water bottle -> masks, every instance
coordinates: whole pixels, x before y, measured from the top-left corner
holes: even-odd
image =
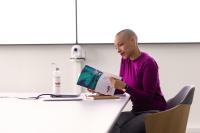
[[[53,72],[53,94],[58,95],[62,94],[61,93],[61,76],[59,67],[55,67],[55,70]]]

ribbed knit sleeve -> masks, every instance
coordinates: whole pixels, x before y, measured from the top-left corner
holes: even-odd
[[[147,61],[142,68],[143,73],[143,89],[137,88],[133,88],[127,87],[129,88],[125,91],[130,94],[133,98],[134,105],[147,105],[151,103],[152,103],[153,99],[154,94],[155,96],[156,88],[158,87],[157,85],[159,81],[158,74],[158,67],[155,61],[149,60],[151,61]]]

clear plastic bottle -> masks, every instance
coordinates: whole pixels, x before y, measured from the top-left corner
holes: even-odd
[[[56,67],[54,71],[53,72],[53,94],[58,95],[60,95],[61,91],[61,75],[59,67]]]

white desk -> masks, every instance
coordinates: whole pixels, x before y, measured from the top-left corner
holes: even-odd
[[[0,132],[5,133],[107,133],[114,123],[114,122],[119,115],[122,110],[129,100],[129,94],[118,99],[106,100],[94,100],[72,101],[59,101],[49,102],[38,100],[23,100],[11,98],[0,98]],[[1,96],[4,94],[0,94]]]

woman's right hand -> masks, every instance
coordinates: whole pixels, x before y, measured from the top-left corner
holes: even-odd
[[[110,79],[112,86],[116,89],[123,90],[125,88],[126,84],[122,81],[113,77],[110,77]]]

